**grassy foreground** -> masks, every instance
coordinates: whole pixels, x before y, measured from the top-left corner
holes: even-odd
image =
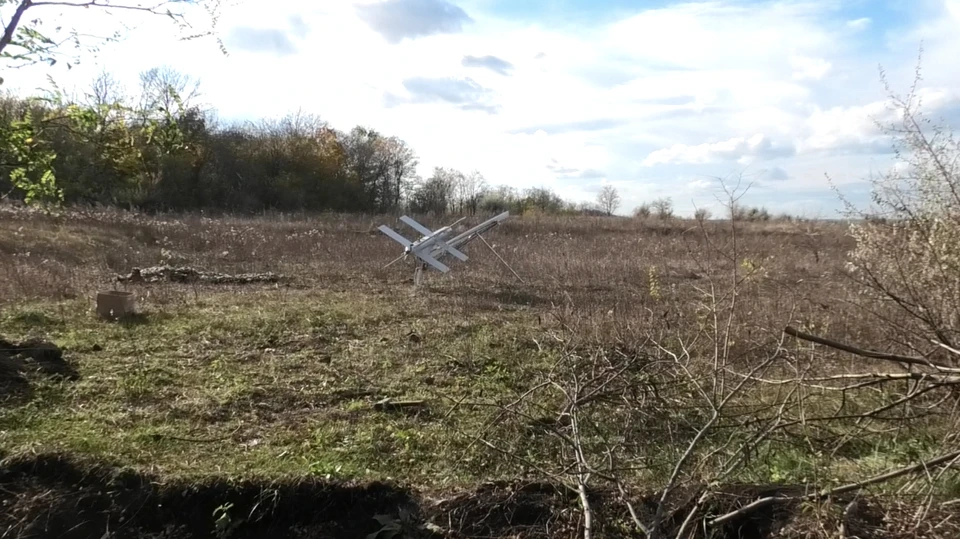
[[[451,414],[455,402],[507,395],[520,389],[529,372],[544,364],[544,355],[533,344],[532,315],[523,312],[463,313],[399,288],[353,292],[289,289],[202,291],[178,307],[152,311],[148,302],[141,317],[125,324],[96,320],[86,299],[50,304],[38,303],[6,309],[0,321],[0,334],[13,338],[41,335],[64,347],[83,376],[76,382],[57,382],[35,377],[32,397],[17,405],[0,408],[0,445],[19,451],[63,451],[106,456],[173,476],[219,475],[272,477],[313,474],[337,477],[392,478],[416,484],[481,481],[509,473],[486,449],[456,435],[480,427],[484,410],[463,406]],[[425,406],[412,412],[374,408],[384,398],[425,400]]]

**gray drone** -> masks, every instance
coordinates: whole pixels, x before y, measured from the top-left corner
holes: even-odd
[[[400,217],[401,221],[423,235],[419,240],[411,241],[383,224],[378,229],[386,235],[403,246],[404,250],[402,255],[385,266],[385,268],[412,255],[417,259],[414,277],[415,286],[422,282],[422,274],[428,265],[443,273],[449,272],[451,268],[439,260],[448,254],[464,262],[469,258],[459,249],[478,237],[519,279],[519,277],[493,249],[481,235],[498,225],[509,216],[509,212],[504,212],[449,239],[448,238],[453,232],[453,228],[464,219],[462,218],[450,225],[432,231],[406,215]]]

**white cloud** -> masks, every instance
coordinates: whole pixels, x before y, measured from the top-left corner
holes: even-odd
[[[54,76],[61,84],[84,86],[104,67],[133,87],[138,72],[164,63],[201,78],[203,96],[225,118],[275,117],[300,109],[316,113],[342,130],[361,124],[404,139],[419,153],[423,175],[437,165],[480,170],[491,183],[510,183],[520,187],[547,185],[589,201],[593,195],[579,186],[596,185],[601,174],[621,189],[625,205],[675,191],[679,212],[682,198],[712,197],[705,176],[720,176],[746,168],[775,172],[778,188],[813,192],[825,189],[824,171],[850,178],[863,177],[874,159],[883,161],[884,142],[869,117],[883,114],[883,95],[874,66],[881,61],[897,88],[908,86],[919,38],[925,38],[926,85],[960,89],[960,73],[953,67],[960,48],[960,0],[923,0],[917,22],[883,42],[879,18],[846,20],[832,1],[796,0],[744,4],[730,0],[684,3],[653,9],[638,8],[614,21],[560,25],[518,22],[491,12],[488,0],[390,0],[391,9],[403,11],[403,20],[386,18],[366,0],[315,3],[304,0],[276,0],[268,10],[249,2],[227,8],[219,23],[223,34],[239,41],[224,58],[212,42],[177,42],[171,25],[159,19],[137,19],[137,33],[71,71],[55,70]],[[45,68],[5,73],[6,83],[27,90],[44,85]],[[98,25],[111,20],[90,10],[72,11],[66,21],[105,33]],[[958,96],[944,90],[927,92],[926,105],[948,107]],[[571,172],[562,174],[545,166],[555,160]],[[429,21],[415,15],[425,10],[435,14]]]
[[[846,26],[851,29],[857,31],[861,31],[866,29],[872,24],[872,19],[865,17],[855,19],[853,20],[847,21]]]
[[[692,146],[679,144],[652,152],[643,162],[646,167],[661,164],[702,164],[732,161],[743,164],[751,163],[756,159],[769,159],[775,157],[788,155],[793,152],[792,148],[787,148],[776,145],[762,133],[758,133],[748,138],[739,137],[713,143],[708,143]]]
[[[817,80],[821,79],[831,70],[832,64],[822,58],[813,58],[802,56],[792,56],[789,60],[790,64],[794,71],[793,76],[793,80],[806,80],[808,79]]]
[[[704,179],[697,179],[690,181],[687,185],[688,188],[693,191],[702,191],[707,190],[714,187],[714,182],[710,180]]]
[[[805,122],[804,129],[807,135],[798,142],[798,153],[809,153],[820,152],[882,154],[892,152],[892,140],[881,128],[896,127],[901,119],[889,98],[857,106],[823,109],[815,105]],[[926,115],[934,117],[941,111],[956,110],[960,105],[960,93],[943,89],[921,88],[918,97]]]

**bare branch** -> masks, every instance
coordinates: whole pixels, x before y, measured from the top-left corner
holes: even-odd
[[[14,33],[19,25],[21,19],[23,15],[32,5],[31,0],[22,0],[13,14],[9,23],[5,26],[3,35],[0,38],[0,54],[11,43]]]
[[[146,6],[118,4],[110,4],[100,0],[92,0],[88,2],[45,1],[37,2],[30,2],[31,7],[50,6],[73,7],[95,7],[117,9],[121,9],[162,14],[158,10],[172,2],[167,1],[162,2],[153,6]]]
[[[867,350],[810,334],[802,332],[788,325],[783,332],[800,339],[816,343],[864,357],[904,363],[934,368],[944,372],[956,373],[960,373],[960,368],[953,367],[921,357],[912,357]]]

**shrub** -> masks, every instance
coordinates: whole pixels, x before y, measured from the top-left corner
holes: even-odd
[[[652,213],[651,207],[649,203],[645,203],[633,209],[633,216],[636,218],[645,219],[650,217]]]
[[[673,205],[672,200],[668,197],[655,200],[652,204],[653,211],[657,218],[663,220],[669,219],[673,217]]]
[[[862,219],[851,226],[851,233],[857,244],[851,256],[851,269],[872,298],[897,307],[900,313],[895,322],[901,342],[913,350],[930,351],[931,341],[953,348],[958,347],[958,328],[960,324],[960,173],[960,146],[948,126],[931,124],[920,112],[917,83],[920,79],[918,69],[916,81],[907,96],[901,97],[891,92],[888,83],[883,79],[895,117],[892,125],[879,127],[893,139],[897,164],[886,173],[871,179],[874,208],[868,212],[856,209],[845,200],[849,214]]]

